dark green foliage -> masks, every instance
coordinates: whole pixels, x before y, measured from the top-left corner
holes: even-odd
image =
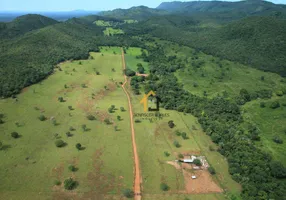
[[[175,133],[177,136],[181,136],[182,133],[180,131],[176,130]]]
[[[173,120],[170,120],[168,123],[169,127],[172,128],[176,125],[174,123]]]
[[[277,136],[274,136],[273,139],[274,142],[278,144],[283,144],[283,139],[282,141],[281,137]]]
[[[68,168],[69,170],[73,172],[77,171],[77,169],[74,165],[70,165]]]
[[[107,118],[105,120],[104,118],[104,122],[108,125],[111,124],[111,121]]]
[[[128,198],[133,198],[134,196],[134,192],[130,189],[124,189],[122,192],[125,197]]]
[[[276,91],[276,95],[279,96],[283,96],[284,92],[283,94],[283,91]]]
[[[64,102],[64,98],[62,97],[58,97],[58,101],[60,102]]]
[[[87,131],[87,126],[84,124],[81,126],[84,132]]]
[[[71,131],[75,131],[76,129],[75,128],[71,126],[69,129]]]
[[[120,107],[121,112],[124,112],[125,111],[124,107]]]
[[[126,69],[125,71],[125,75],[128,76],[135,76],[136,72],[130,69]]]
[[[56,147],[63,147],[65,144],[66,143],[62,140],[56,140],[55,143]]]
[[[11,137],[15,138],[15,139],[19,137],[19,134],[16,132],[12,132],[11,135]]]
[[[273,160],[270,164],[271,174],[273,177],[280,178],[286,178],[286,169],[281,163],[274,161]]]
[[[76,187],[77,183],[76,181],[75,181],[71,178],[67,179],[64,181],[64,188],[67,190],[72,190]]]
[[[179,142],[178,141],[174,141],[173,144],[176,148],[180,148],[181,146]]]
[[[91,115],[88,115],[87,118],[88,120],[92,120],[91,121],[96,119],[95,116]]]
[[[183,133],[181,134],[183,139],[185,139],[183,140],[189,139],[189,138],[185,132],[181,132]]]
[[[200,160],[198,159],[194,159],[194,162],[193,163],[198,166],[201,166],[202,164]]]
[[[82,145],[79,143],[77,143],[76,146],[77,149],[80,150],[82,149]]]
[[[140,123],[141,121],[142,120],[136,119],[135,118],[135,123]]]
[[[260,102],[260,107],[262,108],[266,107],[265,102]]]
[[[46,119],[47,118],[43,115],[41,115],[37,118],[41,121],[45,121]]]
[[[167,191],[171,188],[165,183],[161,183],[160,185],[160,189],[163,191]]]
[[[70,110],[74,110],[72,106],[68,106],[69,111]]]
[[[184,158],[184,155],[180,153],[178,156],[181,160],[182,159]]]
[[[164,155],[167,157],[171,156],[170,155],[170,153],[166,151],[165,150]]]
[[[29,33],[30,34],[24,34],[20,31],[18,37],[8,40],[1,40],[0,47],[4,50],[0,55],[0,74],[5,74],[5,76],[1,76],[0,81],[0,96],[7,97],[20,92],[22,88],[38,82],[45,78],[53,72],[53,66],[62,61],[73,59],[85,59],[89,56],[88,51],[99,51],[95,39],[95,34],[101,34],[101,31],[98,31],[96,27],[89,27],[79,24],[58,23]]]
[[[213,175],[217,173],[216,172],[214,168],[213,167],[209,167],[208,170],[210,173],[211,174]]]
[[[275,101],[271,103],[270,108],[275,109],[280,107],[280,105],[278,101]]]
[[[120,121],[121,121],[121,116],[117,116],[117,120]]]
[[[66,132],[66,136],[69,137],[73,136],[72,135],[70,132]]]

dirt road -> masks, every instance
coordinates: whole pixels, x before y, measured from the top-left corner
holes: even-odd
[[[141,178],[140,171],[139,160],[135,138],[134,124],[132,107],[131,100],[130,96],[125,87],[125,86],[127,82],[127,78],[125,74],[124,75],[125,80],[122,86],[123,89],[127,97],[129,106],[130,120],[131,127],[132,141],[133,150],[134,166],[134,195],[135,193],[134,199],[137,200],[141,200]],[[126,68],[124,53],[123,49],[121,49],[122,53],[122,61],[123,69],[127,69]]]

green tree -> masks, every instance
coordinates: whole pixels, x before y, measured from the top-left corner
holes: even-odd
[[[72,106],[68,106],[69,111],[70,110],[73,110],[73,107]]]
[[[87,118],[88,120],[92,120],[91,121],[96,119],[95,116],[91,115],[88,115]]]
[[[202,164],[200,160],[198,159],[194,159],[194,162],[193,163],[198,166],[201,166]]]
[[[170,153],[166,151],[165,150],[164,155],[167,157],[171,156],[170,155]]]
[[[87,126],[84,124],[81,126],[84,132],[87,131]]]
[[[280,107],[280,105],[278,101],[275,101],[271,103],[270,108],[275,109]]]
[[[75,188],[77,184],[78,183],[71,178],[68,179],[67,178],[64,182],[64,188],[67,190],[71,190]]]
[[[210,173],[211,174],[213,175],[217,173],[216,172],[214,168],[213,167],[209,167],[208,170]]]
[[[265,103],[266,102],[260,102],[260,107],[263,108],[266,106]]]
[[[17,132],[13,132],[12,131],[11,136],[16,139],[17,137],[18,139],[19,135]]]
[[[82,145],[79,143],[77,143],[76,146],[77,149],[80,150],[82,149]]]
[[[77,169],[74,165],[70,165],[68,168],[69,170],[73,172],[77,171]]]
[[[58,97],[58,101],[60,102],[64,102],[64,98],[62,97]]]
[[[125,111],[124,107],[120,107],[121,112],[124,112]]]
[[[168,191],[170,189],[168,185],[165,183],[161,183],[160,185],[160,189],[163,191]]]
[[[54,184],[58,186],[61,185],[61,181],[57,180],[56,181],[55,179]]]
[[[120,121],[121,121],[121,116],[117,116],[117,120]]]
[[[45,121],[46,119],[47,118],[43,115],[41,115],[37,118],[41,121]]]
[[[181,147],[180,143],[178,141],[174,141],[173,143],[176,148],[177,148]]]

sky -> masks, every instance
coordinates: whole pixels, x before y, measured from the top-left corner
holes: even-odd
[[[129,8],[135,6],[144,5],[153,8],[157,7],[161,2],[171,1],[167,0],[166,1],[162,0],[43,0],[4,0],[0,0],[0,11],[64,11],[81,10],[100,11],[107,10],[111,10],[117,8]],[[286,4],[286,0],[268,0],[275,3]],[[231,0],[234,1],[240,1],[238,0]]]

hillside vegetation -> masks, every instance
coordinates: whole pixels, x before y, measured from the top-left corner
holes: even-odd
[[[44,16],[32,14],[28,14],[30,15],[26,15],[18,17],[11,22],[7,23],[1,23],[0,26],[0,37],[1,39],[6,38],[12,38],[33,30],[39,29],[51,25],[58,23],[56,20],[48,18]]]

